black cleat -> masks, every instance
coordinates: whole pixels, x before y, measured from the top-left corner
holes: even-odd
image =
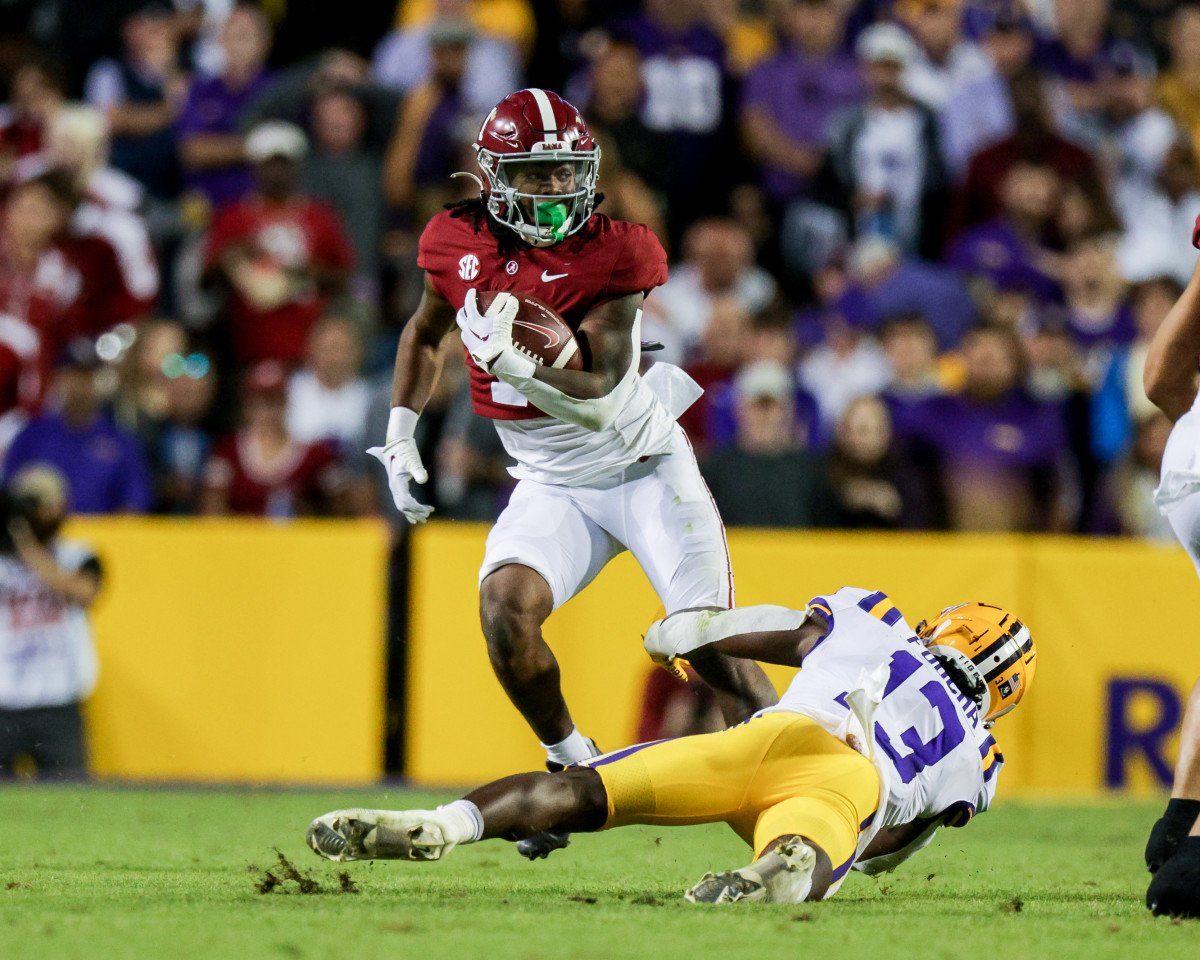
[[[1148,870],[1153,874],[1173,856],[1187,837],[1200,814],[1200,801],[1171,798],[1165,812],[1152,828],[1145,851],[1145,858]]]
[[[553,851],[569,847],[570,832],[562,831],[546,831],[518,841],[517,850],[519,854],[529,860],[546,859]],[[558,773],[567,769],[566,765],[547,759],[546,769],[551,773]],[[593,757],[600,756],[602,752],[591,738],[585,738],[591,747]]]
[[[569,846],[570,833],[566,832],[560,832],[546,831],[518,841],[517,848],[519,854],[529,860],[544,859],[552,852]]]
[[[1155,916],[1164,916],[1190,918],[1200,918],[1200,837],[1188,837],[1180,845],[1177,852],[1157,870],[1147,892],[1146,901],[1147,906]]]

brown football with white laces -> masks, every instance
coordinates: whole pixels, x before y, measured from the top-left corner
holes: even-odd
[[[512,327],[512,337],[515,348],[522,354],[540,365],[560,369],[582,370],[584,365],[581,350],[572,330],[554,309],[537,297],[514,292],[508,293],[519,301],[519,308]],[[481,291],[477,294],[479,312],[485,315],[500,292],[494,291]]]

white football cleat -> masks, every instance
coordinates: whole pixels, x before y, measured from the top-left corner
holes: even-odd
[[[328,813],[317,818],[309,825],[306,836],[308,844],[318,855],[335,862],[368,859],[400,859],[418,861],[439,860],[458,844],[453,825],[441,811],[429,810],[393,811],[352,808]]]
[[[717,874],[709,872],[694,886],[684,893],[685,900],[694,903],[724,903],[740,901],[757,902],[802,903],[812,888],[812,874],[816,864],[816,852],[797,837],[783,842],[776,851],[766,854],[747,867]]]

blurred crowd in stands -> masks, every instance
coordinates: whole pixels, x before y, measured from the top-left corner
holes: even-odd
[[[51,463],[67,478],[74,512],[228,513],[266,516],[383,514],[394,520],[381,471],[369,469],[363,449],[384,436],[394,344],[422,289],[415,242],[427,220],[474,185],[450,174],[474,168],[470,143],[491,105],[524,84],[554,88],[580,107],[602,147],[603,212],[650,224],[670,252],[671,279],[647,299],[644,334],[666,345],[659,357],[683,365],[707,390],[683,419],[727,523],[763,526],[1075,531],[1157,536],[1165,531],[1150,501],[1169,424],[1144,399],[1140,375],[1146,344],[1193,271],[1192,224],[1200,210],[1200,4],[1158,0],[362,0],[347,6],[314,0],[10,0],[0,6],[0,190],[0,442],[6,478],[30,463]],[[444,518],[493,519],[511,489],[505,456],[491,425],[471,412],[459,339],[447,337],[444,374],[419,426],[430,482],[422,492]]]

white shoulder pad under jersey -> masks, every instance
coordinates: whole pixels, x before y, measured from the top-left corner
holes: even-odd
[[[990,804],[1003,760],[995,741],[984,727],[974,703],[956,687],[885,594],[847,586],[829,595],[814,597],[808,606],[825,620],[829,630],[804,659],[804,664],[772,711],[790,711],[810,716],[834,733],[845,730],[851,710],[846,695],[861,686],[865,675],[887,670],[881,698],[873,714],[874,759],[887,793],[883,820],[875,828],[896,825],[953,811],[948,822],[959,827]]]

